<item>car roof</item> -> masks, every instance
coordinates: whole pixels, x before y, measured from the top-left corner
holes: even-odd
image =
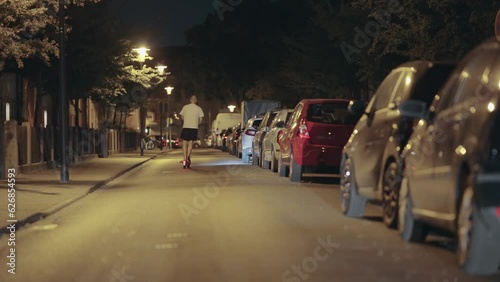
[[[333,102],[344,103],[348,103],[352,100],[347,99],[331,98],[316,98],[312,99],[304,99],[299,102],[305,104],[318,103]]]
[[[410,61],[402,64],[394,68],[392,71],[402,68],[412,68],[416,70],[417,72],[421,70],[425,70],[437,66],[454,66],[458,63],[455,61],[438,61],[420,60],[416,60],[414,61]]]

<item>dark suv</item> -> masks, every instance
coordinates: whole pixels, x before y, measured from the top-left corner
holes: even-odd
[[[345,215],[355,217],[360,217],[364,215],[365,204],[368,199],[382,205],[384,223],[391,228],[397,227],[397,210],[399,182],[396,176],[400,160],[400,155],[408,140],[413,130],[414,119],[401,116],[398,107],[400,103],[409,100],[421,101],[424,105],[429,106],[436,94],[454,69],[455,65],[450,63],[440,63],[424,61],[412,61],[397,67],[385,78],[372,98],[365,111],[365,115],[360,119],[343,151],[343,158],[341,168],[341,188],[342,210]],[[352,202],[357,198],[357,202]]]
[[[435,98],[430,108],[418,101],[410,101],[401,105],[400,110],[403,116],[421,119],[403,153],[404,167],[399,206],[399,229],[403,239],[409,241],[424,241],[431,227],[447,231],[457,236],[457,255],[460,266],[470,274],[492,274],[497,272],[500,265],[500,102],[500,40],[494,39],[484,43],[467,55]]]

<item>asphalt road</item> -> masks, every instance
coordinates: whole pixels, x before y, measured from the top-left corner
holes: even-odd
[[[311,281],[326,282],[397,282],[404,281],[475,282],[500,281],[500,276],[483,278],[467,276],[456,265],[452,240],[434,237],[425,244],[410,244],[402,242],[395,231],[387,229],[380,220],[378,207],[370,207],[366,218],[358,220],[344,217],[339,210],[338,178],[310,178],[299,184],[294,184],[272,173],[250,165],[242,165],[239,159],[216,150],[200,149],[194,152],[192,169],[184,171],[179,163],[180,155],[178,151],[151,161],[58,213],[17,232],[16,275],[8,274],[6,266],[8,252],[5,239],[1,240],[0,259],[0,281],[63,281],[122,282],[129,281],[152,282],[223,282]]]

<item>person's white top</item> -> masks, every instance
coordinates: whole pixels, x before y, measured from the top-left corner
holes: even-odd
[[[198,129],[199,125],[200,118],[204,117],[204,114],[202,109],[198,105],[191,103],[186,105],[182,108],[182,109],[180,113],[183,119],[183,128],[185,128]]]

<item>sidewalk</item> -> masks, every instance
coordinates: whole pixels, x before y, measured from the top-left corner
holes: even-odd
[[[157,150],[144,150],[144,156],[140,156],[140,151],[135,152],[115,154],[107,158],[99,158],[87,161],[70,168],[69,169],[69,177],[70,183],[60,183],[60,173],[59,169],[39,171],[32,173],[16,175],[15,211],[16,227],[18,228],[38,220],[56,212],[63,208],[80,199],[121,175],[160,155],[167,153],[169,149],[163,151]],[[0,238],[3,234],[8,233],[7,226],[11,223],[6,221],[13,218],[9,217],[7,196],[9,187],[7,180],[2,180],[0,188],[1,199],[0,212]]]

